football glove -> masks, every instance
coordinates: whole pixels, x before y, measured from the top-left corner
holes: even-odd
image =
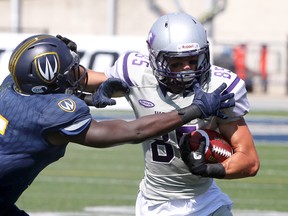
[[[103,108],[107,106],[108,105],[115,105],[116,103],[117,102],[113,99],[112,98],[113,94],[120,91],[126,94],[129,93],[130,90],[128,84],[121,80],[121,79],[114,78],[110,78],[108,79],[100,85],[96,92],[92,95],[92,105],[98,108]]]
[[[218,116],[219,117],[223,119],[227,119],[227,115],[224,114],[226,113],[221,112],[220,109],[227,108],[231,107],[236,105],[235,104],[234,93],[230,93],[222,95],[222,91],[228,86],[224,83],[217,88],[216,90],[211,93],[204,92],[201,88],[199,83],[196,83],[193,88],[194,88],[194,92],[195,94],[193,102],[194,106],[195,104],[201,112],[202,113],[201,118],[206,118],[212,115]]]
[[[56,37],[62,41],[67,45],[70,50],[77,53],[77,44],[73,41],[65,37],[63,37],[60,35],[56,35]]]
[[[222,91],[228,86],[224,83],[215,90],[214,92],[210,93],[204,92],[201,88],[199,83],[195,83],[193,87],[195,96],[191,105],[183,108],[178,109],[178,114],[181,116],[183,124],[185,124],[196,118],[206,118],[214,115],[219,117],[223,119],[227,119],[227,115],[224,114],[226,113],[221,112],[220,109],[227,108],[231,107],[236,105],[235,104],[234,93],[224,94],[226,95],[221,95]]]
[[[196,151],[192,151],[190,147],[190,139],[191,135],[190,133],[182,136],[179,143],[180,149],[181,157],[184,162],[188,167],[191,173],[198,176],[214,178],[218,178],[220,179],[225,177],[226,173],[224,166],[220,163],[210,164],[206,163],[205,156],[206,139],[203,135],[200,141],[198,149]]]

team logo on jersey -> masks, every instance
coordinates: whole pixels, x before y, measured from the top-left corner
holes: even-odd
[[[147,108],[151,108],[155,106],[156,105],[152,102],[147,100],[141,99],[137,101],[139,102],[139,104]]]
[[[54,81],[58,72],[60,69],[59,57],[57,53],[55,52],[46,52],[48,53],[44,53],[35,57],[34,62],[36,70],[40,78],[45,82],[50,83]]]
[[[69,98],[68,98],[61,100],[58,104],[59,107],[66,112],[74,112],[76,108],[76,104],[75,101]]]
[[[0,134],[3,135],[4,135],[8,124],[9,123],[8,120],[1,115],[0,116]]]
[[[198,50],[200,49],[200,47],[198,43],[184,43],[186,44],[182,44],[178,45],[177,50],[183,52],[183,51]]]

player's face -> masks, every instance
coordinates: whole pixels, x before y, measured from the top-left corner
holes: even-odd
[[[182,76],[171,77],[166,79],[166,84],[168,87],[169,91],[173,93],[178,94],[184,91],[184,89],[190,86],[193,79],[189,76],[181,75],[180,72],[186,72],[193,71],[197,70],[198,60],[198,56],[188,56],[186,57],[176,57],[168,59],[167,61],[170,72],[174,73],[178,73]]]
[[[195,70],[197,69],[198,57],[199,56],[187,56],[189,57],[185,57],[173,58],[169,59],[168,64],[169,68],[171,72],[178,72],[190,70]]]

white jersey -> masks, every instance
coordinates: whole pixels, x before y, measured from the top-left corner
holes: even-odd
[[[226,109],[225,112],[229,118],[224,120],[213,116],[206,120],[196,119],[185,125],[163,136],[148,140],[142,143],[144,153],[145,163],[145,175],[140,185],[140,189],[143,195],[148,199],[157,202],[162,202],[175,199],[189,199],[206,192],[212,183],[214,179],[196,176],[192,174],[182,160],[180,155],[178,142],[183,133],[187,133],[201,128],[217,129],[217,124],[224,122],[236,120],[246,114],[249,110],[249,104],[246,95],[246,91],[244,81],[238,78],[234,73],[220,67],[211,66],[211,75],[203,89],[207,92],[212,92],[224,82],[227,84],[226,93],[234,92],[235,96],[236,104],[233,108]],[[173,94],[160,88],[151,68],[149,64],[148,56],[132,52],[121,56],[117,61],[114,66],[105,71],[106,77],[113,77],[123,79],[130,87],[130,94],[126,97],[133,109],[137,118],[148,115],[166,112],[185,107],[192,103],[194,96],[193,92],[182,94]]]

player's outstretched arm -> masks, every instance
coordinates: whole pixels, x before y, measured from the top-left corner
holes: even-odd
[[[67,136],[62,133],[56,132],[48,135],[47,138],[51,144],[58,145],[65,144],[71,142],[93,147],[98,148],[103,148],[110,147],[127,143],[140,143],[146,139],[158,136],[169,132],[183,125],[182,119],[176,110],[171,112],[145,116],[138,119],[132,121],[118,120],[103,121],[97,122],[96,120],[92,120],[90,124],[83,132],[78,135],[72,136]]]
[[[171,111],[172,112],[145,116],[130,122],[120,120],[95,122],[93,120],[89,128],[80,136],[74,137],[73,140],[68,140],[85,145],[101,148],[108,147],[124,143],[140,143],[146,139],[158,136],[164,134],[173,130],[184,124],[185,124],[196,118],[200,118],[219,113],[219,109],[223,108],[223,99],[228,100],[226,96],[223,98],[221,92],[225,89],[226,85],[223,84],[212,93],[206,93],[199,89],[196,94],[192,104],[182,109]],[[228,99],[232,99],[234,94],[230,94]],[[227,106],[229,107],[235,104],[230,102]]]

